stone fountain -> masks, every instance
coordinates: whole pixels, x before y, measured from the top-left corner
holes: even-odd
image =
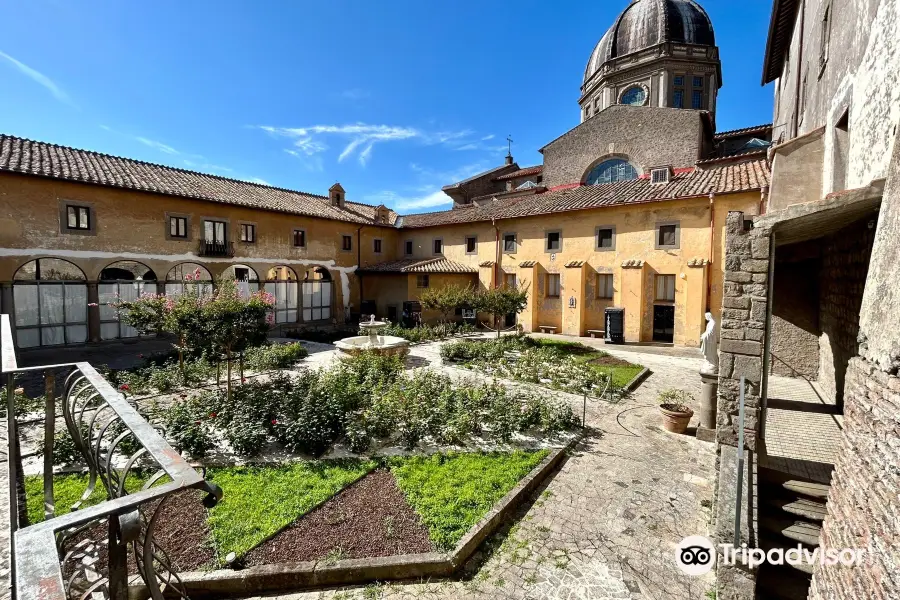
[[[409,351],[409,342],[401,337],[379,335],[380,331],[386,327],[387,323],[383,321],[376,321],[373,314],[369,321],[360,323],[360,328],[365,331],[368,335],[356,336],[342,339],[335,342],[335,346],[343,353],[353,355],[368,351],[374,351],[383,355],[393,355],[406,356]]]

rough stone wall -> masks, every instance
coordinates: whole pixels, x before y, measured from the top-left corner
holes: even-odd
[[[900,597],[900,564],[897,553],[900,542],[898,487],[900,483],[900,446],[897,442],[900,429],[900,378],[881,370],[862,358],[854,358],[850,363],[847,375],[842,446],[832,480],[832,486],[827,505],[828,512],[820,541],[821,547],[838,549],[849,548],[865,550],[866,561],[863,566],[852,568],[817,565],[810,594],[811,600],[892,599]]]
[[[775,260],[773,276],[772,315],[770,326],[770,372],[779,375],[816,380],[819,372],[819,279],[820,265],[818,241],[780,247],[775,250]]]
[[[745,377],[747,385],[745,392],[745,440],[748,448],[755,451],[760,405],[760,389],[763,373],[762,361],[767,313],[768,277],[771,231],[755,228],[746,231],[744,227],[744,212],[729,212],[726,221],[725,279],[719,352],[719,375],[717,429],[717,443],[737,446],[740,378]]]
[[[844,376],[849,360],[858,354],[859,316],[874,237],[874,223],[866,220],[850,226],[827,238],[823,243],[820,294],[819,383],[827,396],[841,402],[844,392]]]
[[[542,149],[544,156],[543,184],[549,187],[564,184],[581,182],[588,169],[600,159],[614,156],[627,157],[635,167],[645,172],[651,167],[665,165],[676,167],[693,166],[700,156],[703,133],[700,111],[666,108],[613,105],[551,142]]]

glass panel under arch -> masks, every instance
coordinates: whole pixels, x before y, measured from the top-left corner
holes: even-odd
[[[626,160],[622,159],[612,159],[602,162],[594,167],[589,173],[586,180],[587,185],[591,185],[616,182],[621,181],[633,180],[638,178],[638,173],[635,167]]]

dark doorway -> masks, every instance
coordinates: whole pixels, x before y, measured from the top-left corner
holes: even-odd
[[[393,324],[396,324],[398,321],[398,310],[397,306],[388,306],[387,309],[388,320]]]
[[[655,305],[653,316],[653,341],[672,343],[674,338],[674,326],[675,308],[671,305]]]
[[[515,326],[516,322],[516,313],[510,313],[505,316],[504,323],[504,327],[511,327]]]

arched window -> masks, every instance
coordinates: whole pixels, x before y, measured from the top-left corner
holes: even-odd
[[[586,177],[586,184],[591,185],[638,179],[638,174],[637,169],[626,160],[616,158],[604,161],[593,167]]]
[[[259,279],[255,270],[251,266],[240,264],[232,265],[225,269],[222,276],[225,278],[230,278],[235,280],[238,290],[243,297],[247,297],[258,290],[259,286]]]
[[[100,273],[98,289],[99,293],[100,332],[102,340],[137,337],[139,333],[135,329],[121,322],[119,312],[112,304],[122,300],[129,301],[137,298],[146,293],[157,294],[156,275],[153,270],[141,263],[133,261],[118,261],[107,266]]]
[[[167,273],[166,278],[165,292],[167,296],[177,296],[183,294],[186,290],[190,289],[202,296],[211,295],[213,292],[213,284],[210,272],[204,267],[196,263],[182,263],[175,266]]]
[[[65,260],[53,258],[41,258],[27,262],[15,273],[13,290],[18,347],[22,348],[80,343],[86,342],[88,337],[87,318],[87,291],[84,273],[75,265]]]
[[[641,86],[633,86],[624,92],[621,97],[620,103],[624,105],[643,106],[646,101],[646,92]]]
[[[302,299],[302,317],[305,322],[323,321],[331,319],[332,279],[328,270],[321,267],[314,267],[307,270],[302,287],[303,294]]]
[[[270,268],[265,285],[265,290],[276,298],[275,311],[276,323],[295,323],[298,319],[298,290],[297,273],[291,268],[283,265]]]

